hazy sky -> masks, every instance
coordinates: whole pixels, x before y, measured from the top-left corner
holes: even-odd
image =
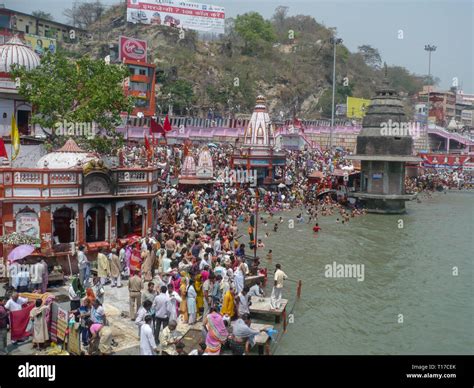
[[[441,79],[441,88],[449,89],[455,76],[466,93],[474,93],[474,0],[307,0],[212,0],[196,2],[215,4],[226,7],[226,15],[232,17],[250,11],[256,11],[269,19],[278,5],[288,6],[290,15],[303,14],[312,16],[319,22],[329,27],[337,27],[339,36],[344,40],[344,44],[352,51],[356,51],[359,45],[368,44],[379,49],[383,60],[390,65],[401,65],[418,74],[428,74],[428,54],[424,50],[425,43],[437,45],[437,50],[432,56],[432,74]],[[2,0],[6,7],[28,13],[35,10],[43,10],[52,14],[56,20],[66,22],[62,12],[73,4],[74,0]],[[116,4],[124,0],[101,0],[105,4]],[[398,30],[403,30],[403,39],[398,39]]]

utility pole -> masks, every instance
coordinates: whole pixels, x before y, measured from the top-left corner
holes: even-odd
[[[332,37],[330,41],[333,45],[333,73],[332,96],[332,106],[331,117],[330,140],[330,147],[332,150],[333,144],[333,134],[334,128],[335,106],[335,95],[336,73],[336,50],[337,44],[342,44],[343,40],[339,38]]]
[[[429,56],[428,81],[429,79],[430,84],[428,88],[428,92],[427,111],[427,128],[429,127],[429,123],[430,105],[430,95],[432,83],[431,80],[431,56],[432,52],[436,51],[437,46],[426,44],[424,50],[428,52]]]

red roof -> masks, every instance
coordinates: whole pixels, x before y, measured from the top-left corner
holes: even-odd
[[[87,152],[80,148],[74,140],[70,138],[66,142],[61,148],[56,151],[57,152],[85,153]]]

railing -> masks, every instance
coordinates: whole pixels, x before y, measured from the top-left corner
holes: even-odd
[[[14,173],[14,184],[40,184],[42,181],[41,173],[25,172],[20,172],[18,171]]]
[[[119,172],[119,176],[118,178],[119,182],[146,182],[147,180],[147,172],[139,171],[127,171],[125,172]]]
[[[69,173],[59,172],[57,173],[53,173],[49,174],[50,181],[49,179],[50,184],[54,185],[55,184],[75,184],[77,181],[77,174],[68,172]]]

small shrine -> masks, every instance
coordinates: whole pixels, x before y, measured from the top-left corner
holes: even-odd
[[[185,143],[184,158],[181,173],[178,178],[178,184],[184,186],[189,185],[193,186],[198,185],[211,185],[215,183],[213,163],[212,156],[208,147],[206,146],[202,147],[199,153],[197,166],[195,160],[195,159],[190,148],[190,143]]]

